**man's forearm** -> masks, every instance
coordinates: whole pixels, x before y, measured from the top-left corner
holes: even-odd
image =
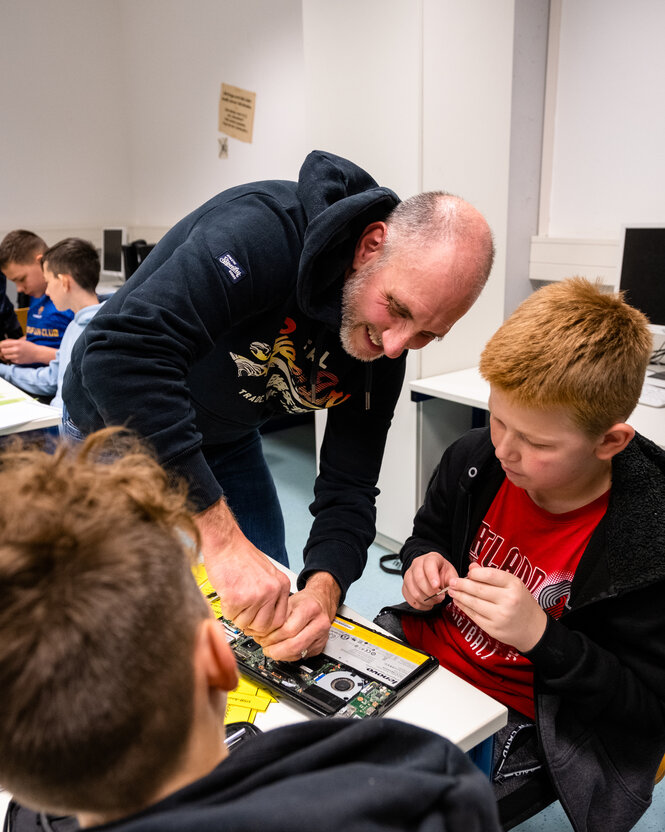
[[[341,594],[341,588],[335,579],[330,573],[324,572],[314,572],[308,578],[306,584],[306,589],[312,591],[319,599],[327,613],[331,622],[334,617],[340,604]]]
[[[204,557],[209,552],[217,552],[226,548],[236,542],[244,541],[246,540],[224,498],[223,497],[210,507],[196,515],[195,519],[201,536],[201,546]]]
[[[250,540],[243,534],[225,500],[221,499],[195,517],[201,536],[201,548],[209,579],[219,595],[224,615],[232,620],[240,628],[258,638],[282,626],[286,617],[290,585],[288,576],[278,569],[266,555],[254,546]]]

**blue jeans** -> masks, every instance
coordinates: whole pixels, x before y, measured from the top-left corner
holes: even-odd
[[[65,405],[63,403],[63,408],[62,419],[60,429],[60,435],[64,438],[68,439],[72,441],[83,442],[86,436],[82,433],[71,419]]]
[[[288,567],[288,557],[286,549],[284,520],[275,485],[263,453],[260,432],[256,431],[234,442],[203,447],[203,453],[209,466],[224,492],[226,500],[244,534],[256,547],[282,564]]]

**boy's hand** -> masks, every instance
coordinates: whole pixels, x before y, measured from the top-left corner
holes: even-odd
[[[481,567],[476,564],[471,564],[467,578],[455,578],[451,580],[449,594],[459,608],[490,636],[523,652],[527,652],[535,646],[544,633],[547,622],[547,615],[519,578],[510,573],[489,567]]]
[[[448,587],[450,581],[458,576],[457,570],[440,553],[431,552],[415,558],[404,577],[402,592],[404,598],[415,609],[428,610],[445,599],[445,592],[438,593]]]
[[[10,338],[0,341],[0,355],[5,362],[12,363],[19,363],[18,357],[20,354],[20,348],[25,342],[25,338],[17,339],[8,339]],[[19,362],[22,363],[29,363],[27,362]]]
[[[47,364],[54,359],[57,351],[53,348],[27,341],[25,337],[20,339],[6,339],[0,342],[0,353],[5,361],[16,364],[23,364],[40,363]]]

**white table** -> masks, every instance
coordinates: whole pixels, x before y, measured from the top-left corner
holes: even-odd
[[[61,422],[61,413],[58,409],[37,401],[24,391],[0,377],[0,436],[55,426]]]
[[[503,705],[442,667],[438,668],[385,713],[387,717],[397,719],[432,731],[448,738],[464,751],[468,751],[491,736],[507,723],[507,709]],[[308,719],[304,711],[282,701],[269,706],[265,713],[257,714],[256,725],[264,730]],[[340,614],[376,631],[377,626],[343,604],[339,610]],[[295,592],[296,574],[275,563],[281,569],[290,577]]]

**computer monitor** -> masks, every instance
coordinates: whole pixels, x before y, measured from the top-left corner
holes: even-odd
[[[626,301],[641,311],[649,318],[651,331],[658,335],[665,335],[665,223],[659,227],[645,225],[635,226],[624,226],[620,262],[619,290],[625,291]]]
[[[125,276],[123,260],[122,246],[127,242],[127,228],[103,228],[102,245],[102,273],[107,276],[115,277],[124,280]]]

